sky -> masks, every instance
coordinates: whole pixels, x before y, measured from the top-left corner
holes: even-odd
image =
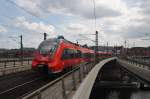
[[[124,45],[125,39],[127,43],[127,47],[131,47],[140,46],[145,47],[150,46],[150,5],[150,0],[95,0],[95,5],[96,11],[95,9],[96,19],[96,24],[95,26],[94,11],[93,0],[0,0],[0,48],[20,48],[20,35],[23,35],[23,43],[24,47],[32,47],[37,48],[40,42],[43,41],[43,34],[45,31],[48,35],[47,38],[52,38],[57,36],[62,35],[68,40],[74,42],[78,40],[79,44],[85,44],[92,45],[96,44],[91,40],[95,40],[95,36],[89,34],[94,34],[97,29],[99,36],[99,45],[106,45],[107,43],[112,46],[120,45]]]

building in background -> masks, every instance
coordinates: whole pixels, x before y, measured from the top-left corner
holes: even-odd
[[[128,56],[132,56],[143,57],[150,57],[150,47],[133,47],[129,49],[128,48],[127,54]]]
[[[0,49],[0,58],[20,58],[21,57],[21,53],[20,49]],[[32,57],[36,49],[34,48],[23,48],[23,57]]]
[[[125,48],[122,46],[107,46],[109,47],[105,46],[98,46],[98,51],[108,52],[112,52],[114,56],[121,56],[125,57],[129,56],[144,57],[150,57],[150,47],[139,47]],[[91,49],[94,50],[94,47],[96,46],[90,46]]]

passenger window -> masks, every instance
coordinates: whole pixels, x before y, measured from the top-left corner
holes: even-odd
[[[77,57],[80,58],[81,58],[81,51],[77,50]]]
[[[69,58],[68,55],[68,49],[64,49],[63,53],[62,54],[61,59],[68,59]]]
[[[74,50],[70,49],[64,49],[63,53],[62,54],[61,59],[65,60],[66,59],[70,59],[74,58]]]
[[[64,49],[64,50],[62,54],[61,59],[65,60],[66,59],[80,58],[82,57],[82,55],[81,51],[72,49]]]

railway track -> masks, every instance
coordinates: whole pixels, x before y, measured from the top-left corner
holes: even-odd
[[[0,77],[0,99],[19,99],[28,94],[36,90],[50,82],[64,75],[74,68],[69,68],[63,72],[59,75],[55,76],[51,76],[46,74],[36,72],[32,70],[29,70],[17,73],[11,75],[3,76],[5,77]]]
[[[32,92],[33,91],[37,89],[46,84],[56,78],[52,77],[49,77],[48,75],[37,73],[31,70],[23,72],[19,73],[16,73],[16,74],[3,77],[0,78],[0,99],[16,99],[22,96],[26,93]]]

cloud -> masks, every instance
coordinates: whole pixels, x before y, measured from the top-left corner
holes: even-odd
[[[12,31],[10,27],[8,30],[9,31],[7,31],[3,29],[2,30],[7,32],[7,37],[6,37],[5,38],[6,42],[8,40],[8,36],[16,36],[18,39],[18,35],[23,35],[23,41],[24,47],[33,47],[37,48],[37,47],[42,40],[43,42],[44,37],[43,34],[44,32],[48,34],[48,38],[55,37],[57,35],[56,30],[54,26],[50,24],[46,24],[42,22],[35,22],[32,20],[29,21],[28,19],[23,16],[17,16],[19,17],[15,17],[17,18],[13,20],[9,23],[13,26],[14,29],[15,27],[16,31]],[[9,43],[11,45],[8,47],[12,48],[16,47],[18,48],[17,44],[16,46],[16,41],[14,45],[14,43],[11,39]],[[0,26],[0,30],[1,32],[1,28]],[[16,40],[19,41],[19,40],[20,39]],[[6,36],[6,33],[5,35]]]
[[[143,0],[142,5],[141,3],[141,7],[142,11],[141,12],[146,15],[150,15],[150,1],[148,0]]]
[[[150,18],[140,13],[141,9],[142,8],[134,7],[129,9],[128,13],[125,14],[121,16],[109,18],[104,18],[106,19],[101,20],[101,24],[103,24],[102,28],[105,33],[111,35],[116,35],[116,38],[118,34],[119,35],[125,39],[130,39],[139,38],[139,39],[145,36],[143,35],[149,31],[149,25],[148,23],[150,22]]]
[[[41,2],[41,0],[16,0],[16,4],[20,7],[22,8],[28,12],[38,17],[39,15],[41,17],[43,14],[42,10],[38,7],[38,4],[42,3]]]
[[[7,31],[7,29],[5,27],[1,26],[0,27],[0,33],[8,32]]]
[[[83,24],[75,23],[71,23],[65,27],[64,28],[65,31],[72,33],[84,33],[88,30],[86,28]]]
[[[132,39],[136,39],[141,40],[143,38],[147,38],[145,34],[150,34],[150,27],[149,29],[150,25],[150,8],[149,4],[150,6],[150,1],[148,0],[137,0],[136,3],[136,4],[134,7],[133,5],[129,12],[129,16],[128,14],[129,17],[127,21],[126,22],[127,24],[123,27],[125,27],[127,28],[123,30],[127,31],[123,34],[124,37],[129,39],[133,41]],[[143,45],[142,42],[141,45]]]
[[[17,17],[15,21],[14,20],[14,25],[17,27],[23,28],[28,30],[40,33],[46,32],[47,33],[55,33],[55,27],[52,25],[47,25],[42,22],[36,23],[38,22],[30,22],[25,19],[25,17]]]
[[[52,35],[56,35],[57,30],[58,34],[62,34],[68,39],[72,41],[77,41],[75,40],[82,37],[77,36],[78,34],[91,34],[95,33],[93,10],[93,5],[92,0],[16,0],[15,3],[29,12],[38,17],[43,17],[41,18],[45,21],[41,22],[37,21],[35,23],[35,17],[29,19],[31,19],[30,21],[28,20],[28,16],[21,15],[25,17],[20,17],[18,16],[13,23],[18,29],[22,28],[24,33],[25,31],[29,32],[26,35],[32,34],[30,38],[30,42],[34,42],[34,44],[37,44],[38,40],[39,38],[40,39],[43,40],[39,35],[35,35],[37,32],[44,33],[42,32],[52,33]],[[149,33],[150,29],[150,24],[149,26],[150,20],[150,1],[148,0],[95,0],[96,4],[96,12],[97,22],[96,29],[100,30],[99,31],[99,35],[100,45],[103,45],[103,43],[110,42],[110,45],[119,44],[123,45],[125,39],[132,42],[135,40],[140,39],[145,37],[145,33]],[[144,42],[140,43],[139,41],[139,45],[144,46],[148,45],[150,44]],[[86,43],[90,44],[91,41],[84,41],[81,43]],[[93,36],[88,35],[89,38],[94,39],[96,38]],[[34,39],[32,39],[33,35],[38,38],[38,39]],[[60,27],[58,28],[54,27],[52,24],[55,24],[55,26]],[[30,46],[30,43],[26,44]],[[47,23],[53,23],[51,24],[46,24]],[[43,19],[46,18],[45,20]]]
[[[84,0],[16,0],[17,5],[18,5],[26,9],[30,12],[36,15],[42,16],[52,14],[62,14],[67,15],[80,16],[89,19],[94,19],[93,12],[93,2],[89,0],[90,1]],[[96,12],[97,18],[108,17],[112,17],[121,15],[121,10],[115,9],[118,5],[122,4],[120,2],[120,0],[116,0],[119,2],[117,2],[114,0],[113,1],[118,4],[115,5],[115,7],[113,6],[110,7],[111,4],[108,1],[110,0],[105,0],[108,2],[101,2],[97,4],[97,1],[96,4]],[[124,7],[120,7],[118,8],[122,8]],[[44,12],[46,13],[43,13]]]
[[[148,27],[150,27],[149,23],[150,21],[146,20],[141,23],[142,24],[137,25],[133,24],[128,27],[128,30],[126,35],[124,35],[128,38],[132,38],[130,39],[134,38],[138,38],[140,39],[146,36],[144,35],[146,34],[150,34],[149,30],[150,32],[150,28]]]

